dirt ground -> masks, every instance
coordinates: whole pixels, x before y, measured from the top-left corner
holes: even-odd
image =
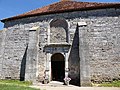
[[[40,88],[40,90],[120,90],[120,88],[118,87],[80,87],[72,85],[67,86],[65,85],[62,84],[64,83],[53,81],[48,84],[41,84],[39,83],[38,85],[38,83],[31,86],[30,87],[36,88]]]

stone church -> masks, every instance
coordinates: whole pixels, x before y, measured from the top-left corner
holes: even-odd
[[[64,82],[64,78],[71,78],[70,83],[74,85],[83,86],[87,86],[91,85],[91,82],[96,82],[101,83],[99,82],[118,80],[120,79],[120,3],[107,3],[85,2],[63,0],[28,12],[23,14],[7,18],[0,21],[4,23],[4,29],[0,31],[0,79],[18,79],[22,81],[24,80],[28,81],[48,83],[52,81],[59,81]]]

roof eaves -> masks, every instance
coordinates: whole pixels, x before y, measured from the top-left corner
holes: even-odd
[[[4,22],[14,20],[23,18],[36,16],[41,15],[55,14],[58,13],[64,13],[68,12],[79,11],[92,10],[98,9],[111,8],[120,8],[120,3],[115,3],[117,4],[109,4],[101,6],[102,5],[98,6],[86,7],[79,8],[73,9],[75,8],[71,9],[68,9],[56,11],[52,11],[39,13],[27,15],[21,16],[16,16],[8,18],[1,20],[0,21],[4,23]]]

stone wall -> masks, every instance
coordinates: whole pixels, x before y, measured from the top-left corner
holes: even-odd
[[[53,43],[65,43],[66,41],[66,37],[67,39],[66,34],[66,32],[64,28],[58,27],[57,28],[53,27],[50,29],[50,35],[51,33],[50,38],[50,42]]]
[[[120,30],[120,18],[119,16],[109,17],[105,17],[107,16],[100,18],[102,17],[89,18],[90,20],[88,25],[86,30],[82,31],[81,29],[80,31],[83,35],[84,45],[88,47],[85,51],[88,52],[87,55],[86,59],[90,60],[89,61],[90,68],[91,78],[93,81],[111,81],[111,80],[120,78],[120,59],[119,61],[120,55],[119,57],[120,48],[119,50],[120,44],[120,39],[119,41],[120,34],[119,30]]]
[[[2,78],[2,74],[1,76],[2,70],[2,66],[3,54],[4,49],[3,48],[3,38],[4,38],[3,34],[3,30],[1,30],[0,33],[0,78]]]
[[[3,61],[2,72],[2,76],[5,76],[2,78],[11,79],[19,79],[20,75],[21,62],[24,54],[25,53],[26,45],[28,37],[27,31],[21,30],[21,28],[19,28],[19,25],[18,27],[8,28],[6,31],[5,43],[4,48],[4,56]]]
[[[6,36],[4,41],[5,43],[4,57],[3,61],[2,72],[2,79],[16,79],[25,80],[23,79],[29,80],[27,79],[32,80],[36,79],[37,80],[42,81],[44,76],[45,64],[46,56],[44,51],[43,53],[43,46],[46,44],[47,40],[47,34],[45,33],[46,31],[46,25],[47,27],[49,26],[45,24],[47,23],[43,21],[44,22],[35,23],[17,24],[14,25],[6,28]],[[39,28],[38,32],[36,32],[38,36],[39,39],[36,39],[34,38],[33,33],[32,31],[30,35],[30,29],[35,27],[38,26],[42,28]],[[29,62],[27,57],[28,57],[32,54],[33,55],[32,59]],[[35,51],[30,49],[33,48],[34,50],[34,46],[39,46],[37,50],[36,48]],[[34,45],[33,46],[33,43],[35,41],[39,42]],[[7,22],[11,25],[12,24],[12,20],[11,23]],[[32,38],[35,39],[31,41]],[[31,54],[30,53],[29,51],[31,51]],[[36,54],[34,55],[32,53]],[[30,46],[32,45],[33,47]],[[34,58],[34,63],[33,61]],[[36,64],[37,62],[37,66]],[[34,70],[33,68],[34,66]],[[14,24],[14,21],[13,22]],[[33,69],[30,69],[31,68]]]
[[[29,41],[29,32],[30,28],[38,26],[40,27],[39,40],[38,61],[37,70],[38,68],[37,74],[37,76],[41,82],[44,76],[45,64],[46,56],[43,50],[44,45],[46,44],[49,39],[48,35],[49,37],[48,30],[50,30],[50,21],[55,18],[58,17],[66,19],[68,23],[68,28],[70,36],[70,43],[74,45],[71,49],[72,56],[70,53],[69,67],[70,69],[69,74],[73,81],[77,81],[80,78],[83,78],[85,73],[87,72],[90,76],[89,78],[96,81],[101,80],[107,80],[108,77],[113,78],[119,77],[120,70],[119,65],[120,67],[119,52],[119,47],[120,43],[119,42],[120,16],[120,9],[114,9],[110,8],[112,9],[105,9],[86,11],[81,11],[66,13],[57,14],[45,15],[38,16],[25,18],[16,20],[9,21],[5,22],[5,28],[7,29],[6,33],[5,44],[5,49],[4,54],[3,65],[2,67],[3,71],[2,76],[5,76],[7,78],[19,78],[21,62],[26,49],[27,44]],[[83,70],[88,70],[86,71],[81,72],[83,67],[80,66],[79,60],[79,54],[83,53],[82,51],[78,49],[78,45],[80,46],[81,42],[76,42],[80,39],[81,40],[81,38],[82,38],[83,42],[84,57],[80,57],[80,61],[84,59],[84,60],[88,62],[84,64],[88,66]],[[78,21],[79,22],[86,22],[87,24],[86,28],[82,30],[83,29],[79,29],[79,31],[82,37],[78,39],[74,39],[74,36],[78,37],[78,34],[75,34]],[[82,77],[81,77],[79,71],[84,74],[83,75]],[[27,63],[30,64],[32,63]]]
[[[119,50],[120,45],[120,41],[119,36],[120,38],[120,31],[119,33],[120,27],[120,9],[115,9],[117,10],[111,9],[109,10],[94,11],[90,11],[86,14],[90,17],[88,18],[84,19],[81,19],[82,22],[86,22],[87,24],[87,26],[79,27],[79,39],[80,47],[79,51],[80,53],[80,57],[81,63],[80,61],[81,68],[80,66],[81,74],[81,80],[83,80],[83,82],[81,81],[85,87],[86,81],[86,80],[88,81],[90,80],[94,82],[98,82],[99,83],[105,81],[111,81],[116,79],[120,79],[120,59],[119,61],[120,55],[120,48]]]
[[[50,43],[63,43],[68,42],[67,38],[68,40],[68,22],[67,24],[66,20],[62,19],[53,19],[50,23]]]

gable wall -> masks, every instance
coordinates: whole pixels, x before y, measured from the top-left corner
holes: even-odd
[[[69,25],[70,35],[71,39],[70,40],[71,43],[75,42],[72,48],[72,50],[71,54],[69,58],[69,67],[70,71],[69,72],[69,76],[72,78],[71,83],[77,83],[79,82],[75,82],[80,78],[80,69],[79,58],[79,54],[82,53],[79,49],[81,42],[78,43],[79,39],[83,38],[84,42],[83,41],[84,46],[83,47],[85,52],[84,55],[86,55],[84,59],[87,61],[89,61],[88,66],[89,71],[89,75],[95,80],[96,78],[99,79],[98,75],[102,76],[103,75],[112,75],[110,76],[118,75],[120,69],[119,66],[119,47],[119,32],[120,14],[120,10],[118,9],[100,9],[102,10],[84,11],[67,13],[59,14],[46,15],[33,17],[15,20],[7,22],[5,22],[5,28],[7,29],[6,33],[4,59],[4,64],[6,68],[2,67],[4,76],[7,77],[11,76],[14,78],[19,78],[21,63],[23,56],[25,51],[26,45],[29,41],[29,31],[32,27],[39,26],[40,26],[39,41],[39,49],[40,47],[38,58],[38,69],[37,67],[38,76],[36,76],[37,79],[38,77],[41,82],[44,76],[45,64],[46,56],[44,52],[43,53],[43,48],[47,41],[46,40],[47,35],[46,33],[49,28],[49,24],[51,20],[52,19],[57,17],[60,18],[65,18],[67,21]],[[108,37],[110,38],[106,40],[109,42],[114,42],[113,43],[112,45],[109,43],[110,45],[104,48],[112,47],[111,52],[111,53],[106,50],[108,49],[103,49],[106,51],[102,53],[101,54],[102,50],[98,50],[101,52],[97,54],[96,50],[101,44],[102,40],[104,42],[104,39],[100,39],[106,36],[106,32]],[[82,37],[73,40],[75,33],[77,25],[77,22],[84,22],[88,23],[86,28],[82,30],[82,29],[79,30]],[[113,69],[107,68],[110,67],[115,67],[117,68]],[[81,36],[77,34],[76,33],[76,37]],[[112,38],[112,36],[117,36],[116,38]],[[104,56],[109,54],[109,57]],[[108,72],[105,71],[108,70],[112,70]],[[84,58],[80,58],[81,61]],[[98,38],[99,40],[98,40],[94,38]],[[103,44],[107,44],[108,43],[103,43]],[[105,67],[102,65],[107,66]],[[113,58],[114,55],[115,58]],[[108,66],[105,65],[110,65]]]

